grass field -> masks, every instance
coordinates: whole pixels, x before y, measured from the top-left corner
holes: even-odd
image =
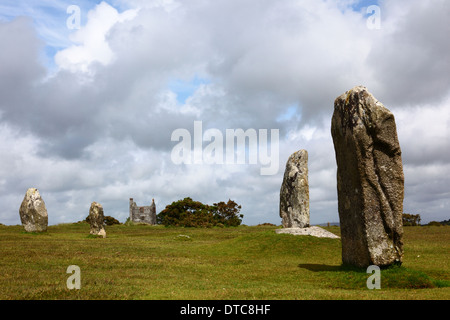
[[[44,234],[26,234],[21,226],[0,226],[0,299],[191,299],[196,300],[265,299],[450,299],[450,227],[405,227],[404,244],[404,262],[402,267],[394,267],[381,271],[381,290],[367,290],[366,282],[369,275],[365,270],[341,267],[341,245],[339,239],[325,239],[308,236],[295,236],[275,233],[275,227],[265,226],[242,226],[234,228],[218,228],[202,229],[136,225],[131,226],[119,225],[107,227],[107,239],[90,237],[88,223],[53,225]],[[81,289],[69,290],[65,284],[69,276],[66,272],[68,265],[78,265],[81,271]],[[324,228],[339,235],[339,227]]]

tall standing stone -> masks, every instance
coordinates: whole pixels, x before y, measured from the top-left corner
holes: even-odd
[[[403,230],[402,221],[404,190],[404,178],[400,146],[398,140],[394,115],[386,108],[363,86],[357,86],[335,99],[331,128],[337,163],[337,180],[338,202],[342,244],[342,257],[343,263],[363,267],[371,265],[385,266],[402,262],[403,252]]]
[[[91,205],[89,212],[90,232],[91,235],[98,235],[103,237],[104,239],[106,236],[106,232],[104,228],[104,214],[102,205],[96,202],[92,202]]]
[[[304,228],[309,227],[310,220],[309,201],[308,167],[308,154],[306,150],[299,150],[290,156],[287,162],[282,185],[280,192],[280,216],[282,219],[282,224],[284,228]]]
[[[19,211],[21,222],[26,232],[43,232],[47,231],[48,221],[48,215],[46,207],[44,202],[37,188],[29,188],[26,193],[24,198],[21,204]]]

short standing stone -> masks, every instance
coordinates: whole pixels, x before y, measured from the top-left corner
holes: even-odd
[[[309,203],[308,165],[308,154],[306,150],[299,150],[290,156],[287,162],[282,185],[280,192],[280,216],[282,219],[282,224],[284,228],[304,228],[309,227],[310,220]]]
[[[403,250],[402,236],[403,232],[402,221],[404,190],[404,178],[400,147],[397,135],[395,120],[393,114],[378,101],[374,97],[365,87],[360,86],[352,89],[339,97],[335,100],[331,129],[335,150],[337,166],[337,180],[338,202],[342,244],[342,255],[343,263],[363,267],[371,265],[385,266],[402,262]]]
[[[47,231],[48,221],[48,216],[46,207],[44,202],[39,193],[39,191],[35,188],[28,189],[20,207],[19,211],[21,222],[26,232],[43,232]]]
[[[104,228],[104,215],[103,208],[100,204],[96,202],[92,202],[89,212],[90,230],[90,234],[93,235],[98,235],[103,237],[104,239],[106,236],[106,232]]]

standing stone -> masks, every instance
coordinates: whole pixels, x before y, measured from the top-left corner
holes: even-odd
[[[29,188],[21,204],[19,211],[21,222],[26,232],[43,232],[47,231],[48,221],[48,216],[45,204],[39,193],[38,189],[34,188]]]
[[[344,264],[349,264],[361,267],[366,267],[370,265],[387,266],[395,263],[401,264],[403,255],[403,245],[402,241],[403,231],[402,221],[404,190],[404,179],[400,146],[398,140],[394,115],[370,94],[364,86],[358,86],[335,99],[331,128],[337,163],[337,180],[338,202],[342,244],[342,259]]]
[[[310,220],[309,203],[308,165],[308,154],[306,150],[300,150],[291,155],[288,159],[280,192],[280,216],[282,219],[282,224],[284,228],[304,228],[309,227]]]
[[[104,239],[106,236],[106,232],[104,228],[104,215],[103,208],[100,204],[96,202],[92,202],[89,212],[90,230],[90,234],[95,235],[102,236]]]

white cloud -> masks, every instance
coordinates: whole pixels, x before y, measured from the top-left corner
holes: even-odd
[[[449,96],[440,103],[430,104],[419,104],[410,106],[407,108],[400,108],[394,109],[397,125],[399,140],[402,146],[402,151],[404,159],[404,164],[413,166],[420,165],[440,163],[447,163],[450,158],[450,115],[449,111],[450,103],[450,93]]]
[[[116,9],[105,2],[101,2],[92,10],[88,12],[86,25],[73,33],[70,37],[71,41],[75,44],[67,48],[56,53],[55,58],[55,62],[61,69],[75,72],[80,71],[86,73],[90,71],[90,65],[95,62],[101,63],[102,65],[106,65],[112,62],[114,58],[114,53],[109,46],[107,39],[108,33],[115,24],[125,22],[134,18],[137,14],[137,10],[128,10],[122,13],[118,13]]]

